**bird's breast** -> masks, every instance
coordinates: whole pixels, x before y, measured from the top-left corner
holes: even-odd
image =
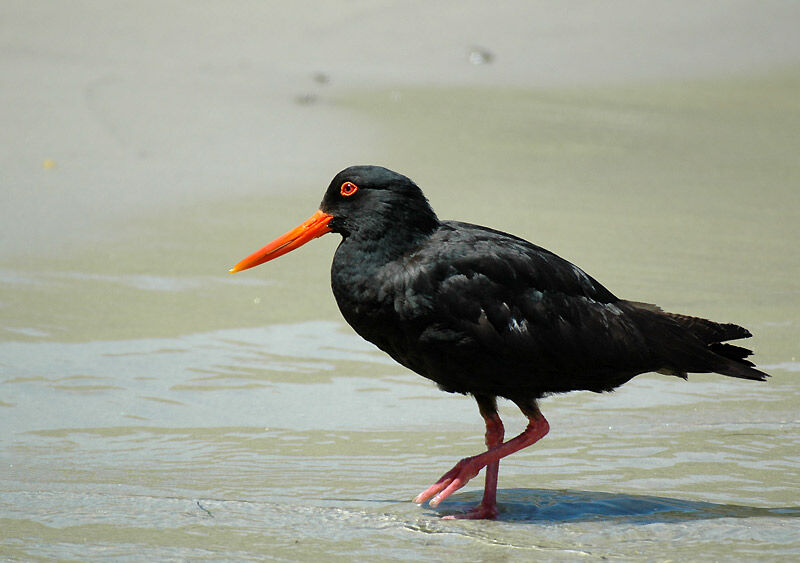
[[[400,363],[419,372],[421,367],[411,359],[416,353],[420,335],[430,321],[433,294],[415,289],[413,276],[401,261],[392,261],[376,265],[363,260],[358,260],[347,254],[341,255],[338,250],[332,267],[331,284],[336,302],[345,320],[360,336],[376,345]]]

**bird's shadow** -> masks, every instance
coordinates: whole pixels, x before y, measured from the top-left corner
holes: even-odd
[[[755,518],[759,517],[790,518],[800,518],[800,507],[762,508],[758,507],[687,500],[645,495],[620,494],[589,491],[534,489],[505,489],[498,491],[498,520],[538,523],[565,523],[595,521],[611,521],[619,523],[644,524],[662,522],[677,522],[723,518]],[[435,510],[440,516],[453,515],[466,512],[481,501],[481,493],[476,491],[455,495]]]

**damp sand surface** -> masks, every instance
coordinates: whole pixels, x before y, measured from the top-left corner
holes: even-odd
[[[782,67],[713,74],[703,67],[683,76],[614,77],[613,83],[576,84],[448,79],[429,84],[374,79],[370,87],[350,88],[312,75],[307,84],[287,78],[274,96],[292,119],[311,120],[334,139],[337,127],[352,127],[350,146],[308,147],[325,165],[302,166],[302,138],[248,138],[287,157],[259,170],[248,143],[227,142],[227,164],[210,154],[178,153],[153,123],[115,120],[132,79],[117,69],[88,89],[104,161],[76,148],[54,155],[43,150],[45,126],[9,159],[9,189],[0,261],[0,556],[10,559],[111,560],[391,560],[547,558],[796,560],[800,553],[800,252],[800,101],[800,70]],[[483,426],[472,399],[442,393],[356,337],[341,319],[329,291],[329,264],[337,242],[332,234],[270,264],[231,277],[225,270],[243,256],[312,214],[329,179],[340,167],[357,162],[378,162],[413,176],[441,217],[474,221],[523,236],[574,261],[620,296],[749,327],[758,364],[774,376],[766,384],[697,374],[688,381],[652,374],[642,375],[612,394],[574,393],[541,401],[552,430],[540,443],[501,462],[498,521],[442,521],[440,516],[466,510],[480,499],[480,477],[435,509],[410,502],[460,458],[482,451]],[[500,405],[509,435],[522,430],[524,421],[512,404]],[[249,66],[222,67],[212,58],[201,86]],[[189,132],[214,143],[212,118]],[[156,176],[140,191],[146,173],[167,169],[174,158],[174,177]],[[158,102],[146,98],[137,108],[153,118]],[[240,103],[251,94],[243,83],[232,81]],[[91,73],[92,59],[72,71]]]

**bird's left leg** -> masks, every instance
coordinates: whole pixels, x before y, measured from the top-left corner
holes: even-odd
[[[534,401],[529,404],[516,403],[528,418],[529,422],[525,430],[517,436],[506,442],[479,455],[463,459],[457,463],[455,467],[448,472],[433,485],[421,493],[413,501],[421,504],[430,498],[430,505],[434,507],[457,490],[461,488],[484,467],[536,442],[549,432],[549,424]]]
[[[486,465],[484,495],[480,504],[463,514],[445,516],[444,519],[491,519],[496,518],[498,513],[496,500],[499,466],[499,460],[490,463]],[[484,420],[486,427],[485,441],[488,451],[503,444],[504,434],[504,426],[497,412],[496,398],[482,395],[475,395],[480,413]]]

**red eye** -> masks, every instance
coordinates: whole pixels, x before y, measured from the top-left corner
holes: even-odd
[[[340,190],[341,195],[347,197],[351,196],[357,192],[358,188],[354,183],[350,182],[344,182],[341,187]]]

